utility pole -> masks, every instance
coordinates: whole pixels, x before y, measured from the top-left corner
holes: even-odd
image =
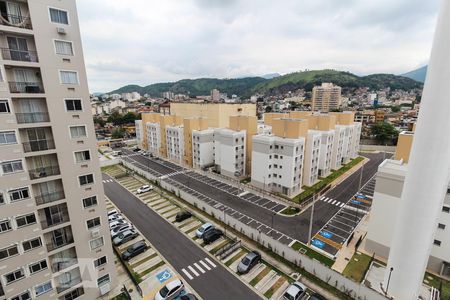
[[[309,228],[308,245],[309,247],[311,244],[312,235],[313,221],[313,217],[315,205],[315,202],[316,194],[313,194],[313,200],[311,208],[311,212]]]

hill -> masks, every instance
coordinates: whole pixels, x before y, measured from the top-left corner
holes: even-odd
[[[401,76],[407,77],[416,81],[424,83],[427,71],[427,66],[423,66],[423,67],[417,69],[400,75]]]
[[[128,85],[110,93],[122,93],[135,91],[141,94],[149,94],[156,97],[160,96],[165,91],[188,94],[192,96],[205,95],[209,95],[211,90],[215,88],[229,95],[234,94],[245,98],[257,93],[270,95],[274,95],[302,88],[310,92],[315,85],[319,85],[323,82],[331,82],[342,87],[344,89],[351,89],[361,87],[368,87],[372,89],[380,89],[385,88],[409,90],[415,88],[421,88],[423,84],[409,78],[390,74],[375,74],[361,77],[348,72],[332,70],[312,70],[292,73],[270,79],[265,79],[261,77],[251,77],[235,79],[224,79],[204,78],[191,80],[187,79],[169,83],[159,83],[150,85],[143,87],[135,85]]]

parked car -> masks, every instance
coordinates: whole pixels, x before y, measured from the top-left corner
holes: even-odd
[[[206,244],[210,244],[217,240],[218,239],[223,235],[223,232],[221,230],[214,228],[215,229],[208,230],[203,236],[203,242]]]
[[[156,300],[160,300],[173,299],[180,295],[180,294],[184,289],[184,285],[182,281],[178,279],[175,280],[170,282],[165,285],[161,290],[157,292],[154,298]]]
[[[212,224],[208,223],[205,223],[197,229],[196,234],[196,236],[201,239],[206,232],[215,228]]]
[[[183,210],[179,212],[178,212],[175,219],[176,222],[181,222],[192,217],[192,215],[189,211]]]
[[[125,222],[122,218],[122,220],[118,220],[110,222],[109,223],[110,229],[113,229],[117,227],[125,224]]]
[[[149,247],[145,242],[146,241],[141,240],[128,247],[127,250],[122,253],[122,255],[121,255],[123,260],[128,260],[146,251]]]
[[[247,253],[238,265],[237,270],[239,274],[243,274],[247,273],[256,265],[261,261],[261,255],[260,253],[256,251],[252,251],[252,252]]]
[[[140,149],[137,147],[133,149],[133,152],[138,152],[142,150]]]
[[[144,185],[137,189],[136,193],[139,194],[147,192],[153,190],[153,186],[149,185]]]
[[[112,209],[111,211],[110,209],[107,213],[108,217],[110,216],[119,214],[118,210],[116,209]]]
[[[110,216],[108,216],[108,220],[110,224],[112,222],[114,221],[123,220],[123,217],[119,214],[114,214]]]
[[[127,230],[117,235],[113,240],[113,244],[116,246],[118,246],[132,240],[133,239],[138,236],[138,233],[134,230]]]
[[[118,226],[111,230],[111,238],[113,239],[119,234],[127,230],[131,230],[134,229],[133,225],[132,225],[128,223],[123,223],[123,225]]]
[[[288,300],[296,300],[301,299],[305,296],[306,292],[306,286],[301,283],[296,281],[290,285],[286,291],[283,296],[283,299]]]
[[[180,300],[197,300],[198,298],[193,294],[187,294],[180,296]]]
[[[309,299],[310,300],[325,300],[327,299],[323,296],[317,293],[315,293],[311,295]]]

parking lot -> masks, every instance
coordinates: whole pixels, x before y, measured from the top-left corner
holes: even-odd
[[[362,219],[369,211],[371,207],[375,183],[375,178],[371,178],[361,189],[359,194],[354,195],[346,204],[342,203],[339,210],[323,227],[311,240],[311,245],[332,256],[336,256],[340,249],[349,239]]]
[[[183,209],[166,195],[162,195],[159,191],[154,190],[137,196],[140,200],[196,243],[213,256],[221,249],[231,244],[235,241],[227,237],[223,237],[206,246],[201,239],[197,238],[195,233],[196,229],[206,222],[200,218],[194,216],[181,222],[176,222],[175,217],[178,212]],[[240,275],[240,279],[251,286],[263,296],[268,299],[280,299],[282,295],[293,279],[271,266],[267,262],[263,261],[257,264],[248,274]],[[183,266],[180,273],[185,278],[187,282],[197,280],[200,278],[207,278],[209,273],[215,269],[219,263],[206,256],[203,258]],[[232,272],[237,274],[237,266],[241,260],[250,250],[240,246],[221,259],[222,265],[226,266]],[[116,180],[133,194],[144,182],[132,176],[125,176]],[[104,183],[106,185],[115,181],[111,179],[106,179]],[[108,172],[110,175],[117,174],[117,171],[113,172]],[[120,173],[124,173],[123,169]]]

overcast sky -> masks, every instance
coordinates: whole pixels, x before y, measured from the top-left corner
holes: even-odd
[[[143,85],[189,78],[212,77],[229,78],[277,73],[283,74],[300,70],[331,68],[353,72],[357,74],[386,73],[402,73],[426,64],[429,55],[438,7],[438,0],[206,0],[78,0],[78,10],[89,82],[91,92],[107,92],[131,83]]]

